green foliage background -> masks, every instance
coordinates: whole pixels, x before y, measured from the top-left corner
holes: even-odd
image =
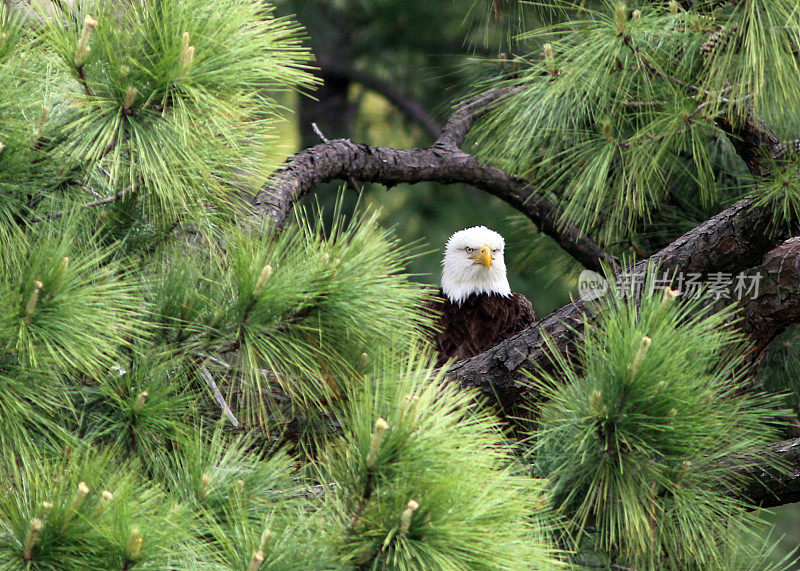
[[[696,316],[701,308],[651,299],[637,310],[633,299],[608,304],[583,348],[584,369],[561,362],[557,377],[536,379],[550,399],[535,405],[542,422],[530,440],[518,441],[477,395],[445,383],[419,333],[431,319],[421,307],[429,293],[406,272],[436,274],[439,247],[453,230],[481,222],[502,231],[520,270],[511,280],[545,313],[565,298],[565,287],[551,279],[578,272],[507,209],[471,189],[367,190],[357,205],[322,194],[326,209],[300,208],[284,231],[241,220],[238,196],[259,188],[279,158],[281,106],[317,85],[297,20],[251,0],[159,0],[116,6],[106,3],[55,4],[26,16],[0,7],[0,549],[0,569],[486,568],[554,568],[582,563],[678,567],[693,559],[718,569],[736,557],[739,568],[765,568],[769,544],[737,549],[756,524],[745,503],[722,493],[737,486],[708,454],[713,439],[718,456],[745,465],[734,453],[774,440],[778,399],[746,397],[735,364],[743,350],[720,314]],[[571,6],[476,2],[468,8],[388,1],[312,3],[352,17],[364,30],[348,50],[351,57],[384,73],[397,68],[384,55],[393,50],[411,83],[413,64],[438,70],[426,86],[452,85],[453,101],[476,80],[512,71],[537,97],[510,98],[482,127],[472,144],[510,170],[552,181],[559,168],[522,151],[545,148],[560,158],[558,132],[574,134],[598,185],[575,182],[568,191],[542,186],[613,252],[648,251],[733,197],[713,185],[733,159],[729,147],[715,140],[703,113],[680,125],[685,102],[667,85],[648,85],[634,70],[590,84],[596,99],[541,79],[542,64],[523,52],[547,38],[584,57],[587,38],[596,41],[602,65],[616,65],[620,27],[657,56],[676,45],[696,48],[704,28],[662,39],[653,31],[691,17],[654,2],[635,17],[608,3],[593,3],[587,14]],[[776,85],[736,72],[739,59],[702,71],[682,60],[669,72],[713,83],[732,76],[731,91],[756,85],[767,118],[779,112],[767,105],[789,87],[773,61],[758,59],[755,68],[777,73]],[[685,163],[663,172],[637,151],[631,154],[642,180],[620,178],[617,134],[624,128]],[[356,128],[375,141],[399,131],[408,145],[419,141],[420,132],[386,116],[386,103],[355,90],[365,109]],[[770,58],[785,55],[786,45],[753,10],[764,4],[751,0],[711,16],[738,21],[737,35],[771,42]],[[474,52],[507,50],[488,66],[438,54],[416,22],[421,17],[448,23],[435,39],[440,48],[468,38]],[[669,100],[658,110],[624,115],[613,131],[602,121],[621,103],[620,86]],[[778,390],[795,371],[791,352],[777,350],[762,382]],[[677,217],[658,190],[670,179],[698,210]],[[607,204],[613,224],[596,225],[576,204]],[[793,193],[772,190],[784,214],[793,217]],[[530,130],[546,117],[556,125],[530,140]],[[667,141],[641,134],[673,123]],[[795,18],[778,2],[766,14],[771,18]],[[599,62],[574,57],[578,77]],[[293,6],[302,20],[320,18],[309,6]],[[309,24],[310,43],[317,49],[326,36]],[[618,197],[621,192],[640,192],[636,209]],[[425,93],[446,116],[442,91]],[[739,163],[727,176],[738,185],[746,177]],[[567,110],[558,94],[580,101]],[[515,105],[534,99],[522,115]]]

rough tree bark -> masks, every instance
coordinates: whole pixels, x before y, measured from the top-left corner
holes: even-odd
[[[756,271],[762,257],[769,252],[769,258],[762,269],[764,273],[776,272],[786,286],[794,279],[800,281],[800,273],[796,269],[793,276],[782,273],[783,267],[776,267],[774,260],[790,251],[796,256],[800,250],[800,245],[794,240],[787,241],[785,246],[770,252],[787,235],[771,231],[770,217],[763,207],[755,207],[749,199],[734,205],[682,236],[647,260],[643,260],[620,273],[647,274],[648,264],[654,264],[662,272],[693,273]],[[456,362],[449,370],[450,377],[465,386],[477,388],[489,398],[498,401],[503,407],[512,407],[527,396],[530,390],[529,375],[541,370],[551,371],[551,357],[545,342],[546,337],[561,353],[570,354],[582,331],[584,323],[592,320],[592,306],[579,299],[565,306],[513,337],[473,358]],[[747,308],[743,322],[744,330],[759,334],[755,348],[759,352],[788,325],[797,321],[771,322],[772,330],[748,321],[748,317],[755,319],[759,310],[771,309],[777,318],[781,312],[791,315],[798,309],[789,307],[796,303],[789,298],[781,300],[763,291],[765,296],[752,301],[752,308]],[[765,280],[764,287],[769,288],[769,280]]]
[[[618,273],[645,274],[650,263],[663,272],[692,273],[759,271],[781,281],[782,292],[777,292],[777,283],[769,292],[762,290],[764,296],[744,308],[742,326],[752,337],[754,359],[785,328],[800,321],[794,295],[789,288],[800,280],[800,274],[788,272],[789,264],[775,262],[785,256],[794,261],[798,244],[792,241],[768,255],[770,251],[799,230],[796,221],[794,227],[775,226],[770,208],[745,200],[730,207],[686,233],[648,259]],[[525,396],[529,386],[525,381],[536,370],[550,368],[551,362],[545,347],[545,337],[550,338],[554,346],[563,354],[571,353],[584,323],[591,320],[591,309],[580,299],[563,307],[526,330],[478,356],[456,363],[449,371],[450,376],[465,386],[476,387],[503,406],[512,406]],[[780,159],[785,151],[779,141],[764,123],[751,115],[740,126],[722,122],[722,127],[728,132],[736,150],[757,180],[765,175],[763,164],[764,156]],[[771,283],[768,279],[764,285],[769,289]]]
[[[744,485],[739,493],[754,505],[766,508],[774,507],[800,501],[800,438],[774,444],[767,450],[754,453],[755,457],[751,467],[740,471]],[[764,466],[785,466],[785,470],[775,470]]]

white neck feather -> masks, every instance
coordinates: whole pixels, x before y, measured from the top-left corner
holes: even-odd
[[[488,271],[481,265],[470,265],[466,266],[462,263],[450,262],[448,253],[444,258],[441,282],[442,292],[453,303],[462,304],[471,294],[492,293],[507,297],[511,295],[511,290],[506,274],[505,266],[502,259],[496,260]]]

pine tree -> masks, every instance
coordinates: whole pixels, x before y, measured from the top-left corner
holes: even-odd
[[[586,306],[574,350],[565,355],[555,335],[545,342],[549,366],[531,369],[512,387],[527,398],[510,419],[498,386],[484,393],[455,382],[460,364],[437,370],[423,334],[431,325],[423,304],[429,294],[404,271],[421,249],[402,243],[369,206],[346,217],[340,196],[331,212],[291,206],[309,187],[290,165],[277,171],[276,132],[284,92],[309,93],[317,84],[300,25],[254,0],[154,0],[121,3],[67,2],[0,5],[0,503],[0,569],[317,569],[785,568],[770,559],[771,542],[757,536],[756,502],[745,490],[753,470],[774,474],[781,469],[776,457],[756,453],[780,438],[793,396],[754,390],[747,309],[735,309],[667,293],[653,297],[656,262],[643,267],[649,278],[638,293],[616,290]],[[725,171],[741,153],[734,138],[755,116],[775,121],[796,101],[798,15],[788,0],[736,2],[651,2],[635,8],[615,3],[475,3],[467,13],[518,54],[533,45],[539,56],[493,62],[483,88],[502,93],[469,137],[440,143],[440,158],[462,145],[497,165],[479,172],[528,177],[562,215],[547,228],[567,249],[588,247],[606,263],[629,253],[628,243],[651,252],[745,191],[766,212],[774,240],[796,228],[797,164],[790,145]],[[793,353],[775,346],[758,384],[779,391],[797,374]],[[290,199],[281,194],[281,184],[294,185]]]

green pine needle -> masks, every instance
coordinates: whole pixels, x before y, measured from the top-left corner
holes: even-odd
[[[540,469],[551,478],[556,506],[572,523],[577,544],[585,548],[593,545],[609,561],[632,566],[681,568],[686,563],[706,568],[718,566],[740,547],[739,539],[753,523],[748,504],[727,494],[739,484],[733,465],[750,462],[740,452],[765,446],[778,437],[774,427],[780,410],[777,398],[750,396],[743,385],[741,336],[728,325],[732,315],[725,311],[713,315],[698,301],[680,303],[658,295],[643,296],[640,305],[614,291],[594,312],[597,324],[586,327],[583,343],[578,347],[580,368],[557,356],[558,372],[540,382],[547,402],[541,406],[536,448]]]
[[[401,361],[388,354],[378,364],[362,386],[352,388],[356,393],[343,420],[344,436],[332,443],[320,464],[322,482],[336,481],[327,509],[338,515],[339,525],[326,534],[339,553],[341,564],[373,569],[468,568],[494,569],[545,568],[554,564],[555,551],[546,539],[548,527],[538,516],[544,503],[539,482],[521,473],[513,458],[511,448],[503,438],[496,420],[474,402],[475,395],[462,391],[444,381],[442,372],[432,373],[430,356],[415,350]]]

